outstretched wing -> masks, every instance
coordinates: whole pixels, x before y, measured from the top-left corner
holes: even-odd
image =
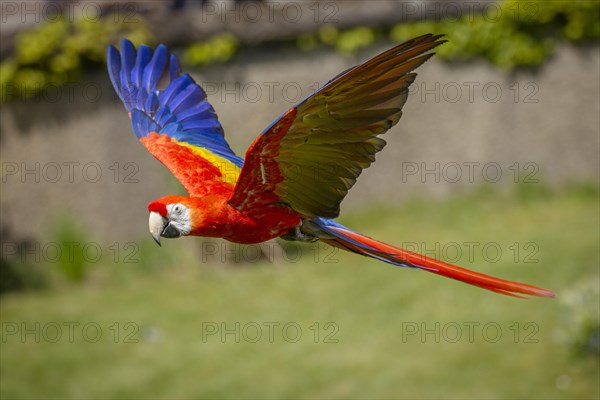
[[[340,203],[363,170],[374,161],[376,153],[384,147],[385,141],[378,137],[397,123],[402,114],[401,110],[407,99],[409,86],[417,75],[411,72],[431,57],[434,53],[423,54],[444,42],[439,35],[428,34],[403,43],[339,75],[312,95],[287,111],[258,137],[248,151],[234,194],[229,203],[241,210],[249,210],[273,203],[283,203],[304,216],[333,218],[338,216]]]
[[[135,134],[151,153],[168,168],[183,185],[190,195],[202,196],[217,191],[231,191],[238,178],[243,160],[234,154],[224,137],[223,131],[213,108],[207,100],[206,93],[188,74],[182,74],[176,56],[168,52],[166,46],[160,44],[154,52],[149,46],[141,45],[137,51],[131,42],[125,39],[121,42],[121,52],[109,45],[107,57],[108,70],[113,86],[129,112]],[[165,82],[164,89],[159,89],[159,83]]]

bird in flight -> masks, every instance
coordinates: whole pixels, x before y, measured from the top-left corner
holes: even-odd
[[[165,196],[148,204],[150,233],[159,246],[161,237],[201,236],[223,238],[232,242],[248,244],[263,242],[278,237],[289,240],[317,241],[392,264],[431,272],[499,293],[520,297],[527,295],[553,297],[552,291],[525,284],[488,276],[383,243],[352,230],[333,220],[339,215],[340,204],[363,170],[369,167],[386,142],[379,136],[398,123],[416,73],[412,72],[433,55],[430,50],[445,42],[440,35],[427,34],[407,41],[339,74],[315,92],[289,109],[264,130],[249,147],[244,158],[237,156],[228,145],[216,114],[203,89],[186,73],[182,73],[178,59],[163,44],[154,49],[142,44],[137,50],[129,40],[122,40],[120,52],[113,46],[108,47],[107,64],[112,84],[129,113],[134,132],[147,150],[170,170],[186,189],[190,196]]]

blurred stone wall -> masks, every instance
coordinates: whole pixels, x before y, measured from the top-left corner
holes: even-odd
[[[484,183],[509,186],[517,183],[559,185],[576,181],[599,181],[600,93],[600,60],[598,48],[578,49],[564,45],[540,71],[505,74],[482,62],[450,66],[433,59],[421,67],[400,123],[384,136],[388,144],[374,165],[363,174],[343,204],[342,211],[348,213],[379,203],[397,203],[410,196],[443,196],[472,189]],[[37,237],[51,231],[52,224],[62,215],[71,215],[98,238],[105,240],[132,240],[147,234],[147,202],[167,194],[183,193],[182,189],[161,164],[149,155],[133,134],[125,111],[114,95],[105,72],[99,72],[79,85],[49,91],[28,102],[17,102],[3,105],[0,111],[2,179],[0,199],[2,225],[10,227],[13,235]],[[331,52],[300,53],[294,50],[273,52],[242,51],[233,64],[192,73],[206,89],[235,151],[242,155],[255,136],[275,118],[300,99],[341,71],[385,49],[390,44],[381,44],[350,59]]]

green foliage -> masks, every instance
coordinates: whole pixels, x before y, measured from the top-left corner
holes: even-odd
[[[332,25],[323,25],[317,31],[302,34],[294,41],[300,50],[309,51],[322,46],[332,47],[342,54],[351,55],[373,43],[380,33],[387,34],[393,41],[400,42],[425,33],[445,33],[449,42],[435,50],[442,59],[464,62],[481,56],[505,71],[520,67],[537,67],[551,56],[557,43],[562,40],[578,43],[600,39],[600,8],[596,1],[542,0],[525,1],[508,0],[499,4],[499,12],[481,15],[466,14],[458,19],[450,18],[399,24],[386,31],[370,27],[360,26],[341,31]],[[109,17],[100,20],[81,19],[73,21],[58,19],[40,25],[31,30],[22,32],[17,36],[16,54],[0,63],[0,103],[16,97],[30,97],[52,85],[58,86],[79,80],[85,66],[104,63],[106,46],[124,36],[136,44],[152,41],[150,33],[142,19],[129,23]],[[183,50],[183,63],[192,66],[202,66],[213,63],[222,63],[231,59],[241,45],[232,33],[224,33],[190,45]]]
[[[330,24],[326,24],[321,27],[318,32],[319,39],[325,44],[330,45],[335,45],[339,37],[339,32],[335,26]]]
[[[344,55],[354,55],[360,50],[373,44],[376,39],[379,31],[375,28],[361,26],[348,29],[340,32],[334,25],[326,24],[319,28],[316,33],[306,33],[299,36],[296,41],[296,46],[303,51],[309,51],[323,45],[335,48],[336,51]]]
[[[93,20],[84,17],[72,21],[60,18],[41,24],[30,30],[21,32],[16,36],[16,48],[14,56],[0,63],[0,103],[15,97],[27,98],[33,96],[51,85],[59,86],[79,80],[86,64],[97,65],[105,62],[106,46],[122,37],[126,37],[136,44],[149,41],[150,35],[141,19],[133,23],[116,20],[113,15],[103,19]]]
[[[400,42],[415,36],[427,33],[444,33],[449,42],[435,50],[441,58],[448,60],[464,61],[482,57],[504,70],[511,70],[518,67],[535,67],[540,65],[551,55],[558,41],[563,40],[574,42],[593,41],[600,38],[600,8],[596,1],[570,1],[566,0],[550,1],[537,0],[531,1],[508,0],[500,4],[496,15],[463,15],[459,20],[447,18],[437,21],[426,21],[398,24],[390,32],[390,39]]]
[[[551,1],[535,0],[531,1],[507,0],[494,7],[486,8],[482,14],[464,14],[458,19],[454,16],[438,20],[426,20],[399,24],[391,28],[387,33],[394,42],[401,42],[417,36],[429,33],[446,34],[447,43],[435,50],[442,59],[452,61],[468,61],[482,56],[501,69],[510,70],[520,67],[538,67],[552,54],[557,43],[562,40],[578,43],[600,39],[600,8],[595,1],[574,1],[563,0]],[[333,47],[342,54],[351,55],[372,44],[381,30],[367,27],[357,27],[341,31],[331,25],[325,25],[316,33],[307,33],[298,37],[295,44],[303,51],[311,50],[321,45]]]
[[[38,290],[46,288],[49,282],[46,272],[42,266],[30,263],[24,263],[19,261],[26,258],[24,251],[27,247],[31,247],[29,243],[22,242],[17,244],[17,252],[15,257],[6,257],[3,253],[3,257],[0,260],[0,294],[14,291],[33,290]],[[2,242],[3,246],[7,245],[7,242]],[[13,242],[8,245],[16,244]]]
[[[572,347],[576,353],[583,354],[600,355],[600,276],[594,276],[577,283],[559,298],[563,306],[563,321],[562,328],[559,334],[562,342]]]
[[[58,270],[62,273],[63,277],[72,282],[80,282],[84,280],[88,266],[88,262],[85,258],[86,250],[82,247],[94,247],[94,252],[96,246],[88,246],[89,242],[84,231],[71,219],[67,217],[62,217],[55,225],[52,243],[59,253],[59,256],[55,257]]]
[[[357,27],[342,32],[337,36],[336,47],[338,52],[348,55],[355,54],[359,49],[367,47],[373,43],[376,37],[375,32],[373,29],[366,27]]]
[[[217,62],[226,62],[234,55],[238,47],[238,42],[235,36],[230,33],[222,33],[206,40],[192,44],[184,50],[182,60],[185,64],[193,66],[200,66]]]
[[[309,51],[314,49],[318,44],[318,40],[315,34],[309,33],[304,33],[306,34],[302,34],[296,39],[296,44],[299,49],[303,51]]]
[[[48,275],[44,265],[35,262],[38,252],[34,241],[25,237],[16,237],[8,225],[3,224],[0,227],[1,248],[0,259],[0,295],[13,291],[19,291],[35,289],[42,289],[48,286],[49,282]]]

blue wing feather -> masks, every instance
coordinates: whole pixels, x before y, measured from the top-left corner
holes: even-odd
[[[170,64],[169,68],[170,72],[170,80],[172,81],[174,80],[181,74],[182,70],[180,66],[178,58],[173,54],[171,54],[169,58],[170,58]]]
[[[124,90],[128,92],[132,89],[131,78],[131,72],[134,67],[135,63],[136,52],[133,44],[129,41],[123,40],[121,46],[121,65],[120,78],[121,86],[119,90]],[[127,101],[132,97],[127,96]],[[132,103],[126,103],[126,108],[127,105]]]
[[[168,87],[164,91],[162,94],[163,102],[171,106],[170,102],[171,102],[173,96],[174,96],[182,90],[189,85],[193,83],[192,78],[185,74],[178,77],[170,83]]]
[[[196,86],[190,85],[183,90],[179,93],[171,100],[169,105],[173,113],[177,115],[189,108],[207,99],[203,91],[198,91]]]
[[[117,88],[121,88],[120,72],[121,70],[121,60],[120,55],[116,49],[112,46],[108,47],[107,59],[107,63],[109,70],[109,74],[113,87]],[[123,100],[121,90],[116,91],[122,102]]]
[[[144,108],[146,110],[152,114],[155,114],[160,104],[158,98],[158,96],[154,93],[152,93],[148,95]]]
[[[110,45],[107,54],[108,71],[113,85],[120,98],[131,115],[133,129],[139,139],[154,131],[167,135],[179,141],[204,148],[230,161],[239,167],[243,165],[243,159],[234,154],[224,137],[223,131],[213,107],[208,103],[206,93],[188,74],[182,74],[179,62],[176,56],[168,52],[166,46],[160,44],[154,52],[149,46],[141,45],[137,51],[131,42],[125,39],[121,43],[121,53]],[[168,70],[169,82],[164,91],[158,88],[159,81]]]
[[[177,138],[179,132],[181,128],[179,124],[175,122],[172,122],[162,127],[161,133],[164,133],[179,140],[181,138]]]
[[[210,106],[211,105],[207,102],[203,102],[187,109],[187,110],[182,111],[179,115],[180,121],[184,122],[189,119],[195,119],[197,114],[200,114],[205,112],[209,110]]]
[[[152,49],[145,45],[141,45],[138,50],[135,65],[131,73],[131,83],[137,87],[141,87],[142,76],[145,68],[151,59],[152,55]]]
[[[169,107],[165,105],[165,106],[160,107],[154,115],[153,119],[159,124],[163,126],[172,121],[168,121],[170,119],[174,120],[174,116],[171,112]]]
[[[167,64],[167,48],[163,45],[159,45],[156,49],[149,64],[145,70],[143,75],[142,82],[144,89],[149,93],[156,89],[160,78]]]

